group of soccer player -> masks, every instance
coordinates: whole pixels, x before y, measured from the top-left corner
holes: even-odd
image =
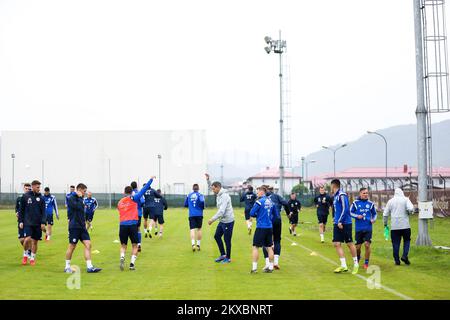
[[[368,268],[373,225],[378,217],[374,203],[369,200],[367,188],[361,188],[359,197],[350,205],[347,194],[342,190],[338,178],[331,181],[331,197],[322,186],[314,200],[317,210],[317,216],[319,225],[320,241],[324,243],[329,208],[333,208],[333,243],[340,260],[341,264],[334,272],[339,273],[348,271],[342,243],[346,243],[351,253],[354,265],[352,273],[358,272],[362,244],[365,248],[364,268]],[[252,235],[253,219],[256,219],[256,228],[253,236],[252,263],[251,273],[256,273],[260,249],[262,248],[265,259],[264,273],[270,273],[280,269],[279,261],[281,252],[282,212],[283,207],[289,220],[289,233],[297,237],[296,231],[302,206],[295,193],[291,193],[288,201],[275,193],[273,187],[266,185],[258,186],[256,194],[250,185],[239,200],[245,204],[244,213],[248,234]],[[134,270],[138,253],[141,249],[141,220],[144,215],[144,228],[145,238],[152,238],[152,231],[159,223],[159,231],[154,234],[162,237],[164,225],[163,211],[167,209],[167,202],[159,190],[152,189],[151,184],[156,177],[152,177],[139,191],[134,181],[124,188],[124,196],[119,202],[117,208],[119,212],[120,269],[124,270],[127,246],[130,239],[132,246],[132,251],[129,269]],[[50,241],[52,233],[53,219],[53,211],[59,217],[58,209],[55,197],[46,186],[43,196],[40,192],[41,183],[36,180],[29,184],[24,184],[24,194],[17,199],[16,206],[20,241],[24,250],[22,264],[26,265],[29,259],[31,265],[35,265],[38,241],[42,239],[42,231],[46,233],[45,240]],[[71,186],[65,202],[67,209],[69,244],[66,254],[65,272],[72,273],[71,258],[78,242],[82,242],[85,248],[84,253],[88,272],[98,272],[102,270],[93,266],[91,259],[91,245],[89,231],[93,229],[92,220],[99,203],[81,182],[76,186]],[[222,263],[231,263],[231,241],[234,223],[234,215],[230,197],[219,181],[210,184],[207,174],[208,187],[216,194],[217,213],[207,222],[210,226],[215,220],[219,221],[214,237],[221,255],[214,261]],[[202,235],[203,211],[205,207],[205,196],[199,192],[199,184],[193,184],[193,190],[185,199],[184,206],[188,208],[191,245],[193,252],[200,251]],[[352,235],[352,219],[355,219],[355,244]],[[222,237],[226,243],[224,247]]]

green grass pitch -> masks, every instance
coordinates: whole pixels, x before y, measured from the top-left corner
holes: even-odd
[[[379,266],[382,289],[369,289],[365,279],[371,276],[361,267],[358,275],[332,273],[338,260],[331,242],[331,229],[326,234],[326,243],[320,244],[314,209],[305,208],[300,215],[299,236],[289,236],[287,219],[283,217],[282,251],[280,261],[281,270],[268,274],[250,274],[252,236],[248,236],[241,207],[235,209],[236,220],[232,243],[232,263],[227,265],[215,263],[218,252],[213,236],[216,225],[208,226],[206,220],[215,212],[211,209],[206,210],[203,230],[202,251],[193,253],[190,245],[187,210],[175,207],[165,212],[166,223],[163,239],[142,239],[143,249],[137,260],[135,271],[119,271],[119,244],[114,242],[118,237],[118,215],[116,210],[97,210],[91,235],[93,251],[98,250],[97,254],[92,254],[94,265],[104,269],[99,274],[86,274],[82,244],[75,251],[72,263],[81,267],[80,289],[67,289],[66,282],[70,275],[63,273],[67,238],[67,222],[65,218],[55,222],[52,240],[48,243],[40,241],[36,266],[21,266],[22,250],[18,241],[16,218],[11,210],[0,210],[0,299],[254,299],[450,299],[450,252],[445,250],[412,246],[410,254],[411,265],[394,266],[390,242],[383,239],[382,220],[375,224],[371,264]],[[450,246],[450,219],[436,219],[430,232],[434,245]],[[412,221],[413,244],[417,233],[417,216]],[[264,261],[261,253],[258,269],[264,267]],[[347,263],[351,266],[349,251],[346,247]],[[129,262],[131,245],[125,259]],[[61,209],[61,216],[66,217],[66,211]]]

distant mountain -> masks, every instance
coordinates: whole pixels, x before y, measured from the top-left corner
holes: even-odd
[[[336,171],[342,170],[353,167],[385,167],[385,144],[382,138],[373,134],[366,134],[355,141],[343,141],[341,142],[349,144],[336,152]],[[388,167],[399,167],[405,164],[409,166],[417,166],[417,127],[415,123],[410,125],[400,125],[376,131],[386,137],[388,145]],[[446,120],[432,125],[433,166],[441,166],[450,167],[450,120]],[[309,154],[306,158],[316,160],[316,163],[308,165],[308,176],[333,172],[333,154],[330,150],[322,150]],[[332,146],[333,149],[338,146]]]

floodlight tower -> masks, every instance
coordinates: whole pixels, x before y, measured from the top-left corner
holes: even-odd
[[[445,0],[413,0],[414,10],[416,68],[417,109],[416,107],[418,156],[418,182],[419,230],[416,245],[431,246],[432,244],[428,231],[428,219],[433,219],[433,206],[432,199],[433,185],[432,178],[433,174],[432,159],[431,126],[431,113],[450,112],[448,83],[449,79],[446,28],[445,19]]]
[[[267,45],[264,50],[269,54],[272,52],[279,54],[279,82],[280,92],[279,96],[280,106],[280,159],[279,170],[280,178],[279,191],[281,196],[284,196],[284,163],[285,165],[284,156],[284,134],[284,126],[283,121],[284,117],[283,108],[283,84],[282,55],[286,49],[286,41],[281,39],[281,31],[279,31],[279,40],[273,40],[271,37],[267,36],[264,39]]]

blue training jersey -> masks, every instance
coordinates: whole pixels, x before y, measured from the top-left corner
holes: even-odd
[[[45,207],[45,211],[47,215],[53,215],[53,211],[55,211],[57,217],[59,218],[59,215],[57,206],[56,197],[53,195],[49,194],[48,196],[46,195],[42,196],[44,197]]]
[[[253,192],[246,192],[241,196],[240,201],[245,203],[245,210],[251,210],[253,207],[257,198],[257,195]]]
[[[77,195],[75,191],[74,192],[70,192],[66,194],[65,200],[65,204],[67,208],[67,213],[69,218],[70,210],[68,205],[68,201],[71,196],[75,196]]]
[[[340,189],[335,193],[334,198],[333,204],[334,210],[334,224],[342,223],[343,224],[352,224],[352,219],[350,213],[350,207],[349,203],[348,196],[344,191]]]
[[[188,207],[189,209],[189,217],[202,216],[203,216],[203,211],[205,207],[205,199],[203,195],[197,191],[194,191],[187,195],[185,199],[184,207]]]
[[[87,214],[94,214],[94,213],[98,206],[98,202],[97,201],[94,197],[89,198],[85,197],[87,198],[84,198],[85,212]]]
[[[374,203],[368,200],[356,199],[352,204],[350,209],[350,213],[351,217],[355,219],[355,231],[372,231],[372,224],[371,219],[376,220],[377,216],[376,208]],[[359,215],[363,216],[362,220],[357,218],[358,214]]]
[[[272,223],[273,217],[276,213],[275,206],[268,196],[264,196],[257,200],[256,200],[254,205],[250,212],[250,216],[255,217],[257,221],[256,226],[258,228],[267,229],[273,227]]]
[[[142,209],[145,203],[145,197],[143,196],[141,196],[137,202],[138,210],[138,217],[142,217],[143,213],[143,209]],[[140,191],[138,189],[134,189],[132,193],[133,196],[139,194]]]

